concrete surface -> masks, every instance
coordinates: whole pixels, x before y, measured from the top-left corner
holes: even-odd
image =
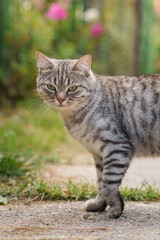
[[[122,185],[122,186],[135,187],[140,186],[142,182],[146,182],[151,185],[155,185],[160,186],[160,158],[142,158],[138,159],[133,159],[129,168],[123,180]],[[56,165],[50,164],[46,165],[46,166],[43,172],[44,177],[54,182],[56,181],[57,182],[62,180],[66,180],[69,178],[75,182],[83,181],[88,180],[92,182],[96,182],[96,173],[95,169],[94,164],[89,164],[91,165],[85,164],[81,165],[79,161],[78,165],[77,166],[75,161],[73,165],[61,164]]]

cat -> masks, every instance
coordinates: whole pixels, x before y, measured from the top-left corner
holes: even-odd
[[[104,211],[108,205],[107,217],[116,218],[120,217],[124,209],[124,203],[119,191],[119,187],[133,156],[156,156],[160,155],[160,74],[135,76],[103,76],[96,74],[91,71],[91,65],[92,59],[89,54],[84,56],[77,60],[57,60],[49,58],[39,52],[36,52],[37,65],[39,70],[37,81],[37,91],[44,100],[48,104],[59,111],[63,119],[65,127],[69,133],[79,142],[84,145],[93,156],[97,173],[97,177],[98,193],[96,198],[88,201],[86,204],[86,211]]]

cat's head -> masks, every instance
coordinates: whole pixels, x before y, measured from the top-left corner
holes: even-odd
[[[79,106],[87,101],[91,97],[94,86],[94,79],[93,74],[91,71],[91,62],[92,60],[90,55],[86,55],[82,57],[78,60],[58,60],[49,58],[39,52],[36,52],[37,65],[39,70],[39,74],[37,80],[37,91],[47,103],[58,110],[63,111],[70,108],[72,110],[76,109]]]

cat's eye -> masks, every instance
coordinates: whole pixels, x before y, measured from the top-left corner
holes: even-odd
[[[76,91],[78,87],[76,86],[71,86],[73,87],[69,87],[68,90],[70,92],[75,92]]]
[[[52,86],[54,85],[48,84],[47,83],[47,88],[51,91],[56,91],[56,87]]]

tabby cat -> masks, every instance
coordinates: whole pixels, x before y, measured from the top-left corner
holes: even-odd
[[[98,194],[95,200],[89,200],[86,204],[86,211],[104,211],[108,204],[107,216],[114,218],[118,218],[122,214],[124,207],[124,203],[119,191],[119,187],[133,156],[147,156],[160,155],[160,74],[136,76],[132,77],[124,76],[116,76],[114,77],[97,75],[91,71],[91,62],[92,60],[90,55],[86,55],[77,60],[57,60],[49,58],[37,51],[36,56],[39,73],[37,80],[37,89],[44,101],[59,111],[63,119],[67,131],[78,141],[84,145],[93,156],[97,172]]]

